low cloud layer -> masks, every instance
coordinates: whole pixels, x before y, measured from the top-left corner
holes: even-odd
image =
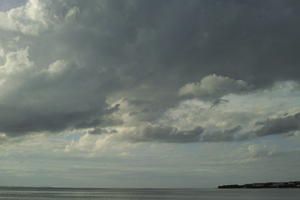
[[[281,117],[267,120],[262,122],[258,122],[257,124],[263,127],[256,131],[257,136],[264,136],[271,135],[288,133],[294,131],[300,130],[300,113],[296,113],[296,114],[288,116]]]
[[[203,130],[201,127],[197,127],[192,130],[186,131],[179,131],[178,129],[171,127],[166,127],[155,125],[146,125],[139,127],[135,128],[126,130],[123,132],[119,133],[119,137],[118,139],[122,141],[137,142],[157,142],[178,143],[188,143],[199,142]]]
[[[250,93],[234,94],[228,94],[223,97],[229,101],[210,108],[214,101],[204,101],[198,98],[181,100],[177,106],[170,108],[161,115],[157,120],[146,122],[144,116],[148,114],[136,104],[132,104],[128,101],[124,99],[117,102],[118,110],[111,115],[111,120],[122,122],[113,126],[97,128],[89,131],[87,135],[94,135],[98,147],[105,144],[118,142],[141,143],[188,143],[211,142],[226,142],[252,140],[266,136],[293,133],[299,131],[299,97],[300,91],[297,89],[299,85],[294,82],[281,82],[268,89],[251,91]]]

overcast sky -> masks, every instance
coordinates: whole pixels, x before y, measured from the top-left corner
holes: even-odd
[[[0,0],[0,185],[87,187],[214,187],[220,184],[243,183],[265,181],[284,181],[300,179],[300,64],[299,15],[300,1],[294,0],[132,0]]]

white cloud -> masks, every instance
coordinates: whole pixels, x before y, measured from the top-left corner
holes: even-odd
[[[287,81],[285,82],[277,83],[271,88],[263,90],[257,90],[250,93],[242,94],[228,94],[223,97],[229,101],[225,104],[221,104],[216,107],[211,108],[211,103],[206,102],[198,99],[186,100],[182,101],[177,107],[169,109],[160,120],[160,123],[175,127],[181,130],[191,130],[198,126],[202,127],[205,130],[202,136],[208,139],[211,135],[217,141],[219,138],[220,140],[228,138],[228,140],[253,138],[256,134],[256,131],[260,129],[257,122],[266,120],[273,117],[275,119],[294,115],[299,112],[300,92],[295,89],[299,86],[294,82]],[[234,130],[234,132],[230,132],[229,130]]]
[[[242,80],[235,80],[228,77],[221,76],[215,75],[217,74],[213,74],[205,77],[199,82],[193,83],[189,83],[183,86],[179,91],[179,95],[190,95],[201,98],[210,100],[211,99],[218,99],[226,95],[231,94],[237,94],[249,91],[252,88],[249,84]]]
[[[29,56],[28,52],[28,48],[26,48],[13,52],[7,52],[5,55],[5,61],[4,65],[0,66],[0,73],[2,74],[1,76],[14,74],[25,71],[27,69],[33,67],[33,63],[29,60],[28,56]]]
[[[250,144],[252,145],[248,145],[247,150],[249,154],[252,158],[256,158],[265,157],[271,156],[275,154],[279,151],[278,148],[279,147],[271,146],[262,145]]]
[[[37,35],[50,29],[55,29],[60,25],[65,22],[73,21],[79,13],[79,9],[76,7],[69,7],[68,3],[64,1],[60,1],[55,3],[51,1],[47,0],[30,0],[23,6],[11,9],[6,12],[0,12],[0,29],[19,32],[25,34],[33,35]]]

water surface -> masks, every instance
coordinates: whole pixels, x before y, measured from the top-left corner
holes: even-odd
[[[196,199],[203,200],[300,200],[300,189],[221,189],[223,190],[217,189],[84,189],[52,188],[0,188],[0,199],[7,199],[30,200],[34,199],[45,200],[55,199],[59,200],[78,199],[87,199],[91,200],[95,199],[118,200],[138,200],[142,199],[151,200],[158,200],[165,199],[163,200],[173,199],[192,200]]]

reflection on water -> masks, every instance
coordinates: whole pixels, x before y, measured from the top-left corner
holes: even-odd
[[[213,189],[77,189],[55,188],[0,188],[0,199],[16,199],[25,200],[36,199],[43,200],[56,199],[60,200],[75,199],[87,199],[91,200],[93,199],[132,200],[145,199],[149,200],[170,199],[187,199],[216,200],[292,200],[300,200],[300,189],[227,189],[223,190]]]

